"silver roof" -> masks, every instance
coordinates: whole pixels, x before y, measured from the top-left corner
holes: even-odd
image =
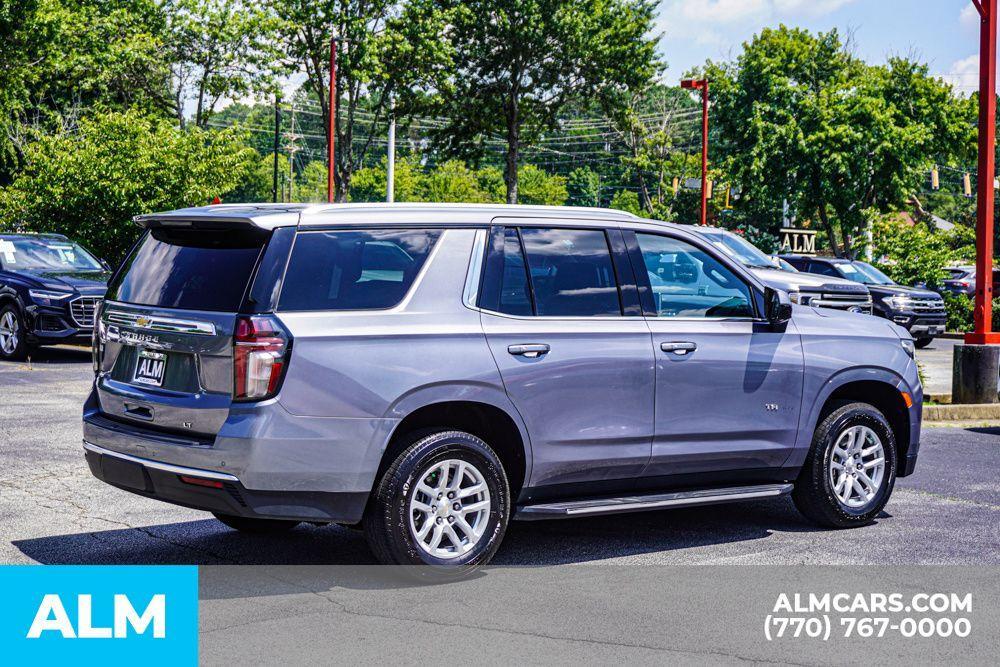
[[[555,217],[582,220],[625,220],[637,222],[642,220],[628,212],[612,209],[574,207],[485,204],[382,203],[303,204],[222,204],[135,216],[135,223],[144,226],[182,226],[191,223],[243,223],[266,229],[289,225],[312,226],[335,224],[360,224],[385,223],[398,216],[405,216],[408,224],[460,225],[478,224],[487,225],[496,217],[541,218]]]

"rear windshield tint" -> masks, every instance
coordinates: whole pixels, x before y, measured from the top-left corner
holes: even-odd
[[[399,303],[408,291],[441,233],[435,230],[386,230],[299,232],[294,245],[279,301],[279,310],[295,311],[359,310],[391,308]]]
[[[160,230],[149,231],[126,261],[109,286],[107,298],[114,301],[143,305],[196,310],[235,312],[239,309],[256,264],[267,237],[259,232],[192,230]]]

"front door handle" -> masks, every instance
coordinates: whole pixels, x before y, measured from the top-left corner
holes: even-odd
[[[688,342],[665,342],[661,343],[661,350],[665,352],[671,352],[677,355],[685,355],[696,350],[697,346],[695,342]]]
[[[536,358],[549,352],[551,347],[547,344],[516,344],[508,346],[508,351],[511,355],[522,356],[529,358]]]

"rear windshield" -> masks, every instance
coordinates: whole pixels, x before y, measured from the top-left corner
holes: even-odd
[[[279,310],[289,311],[386,309],[397,305],[407,293],[441,233],[437,230],[384,230],[302,232],[296,237],[279,301]]]
[[[199,230],[172,230],[158,229],[149,231],[126,261],[109,286],[107,298],[114,301],[143,305],[196,310],[235,312],[239,310],[256,263],[267,237],[259,232]]]

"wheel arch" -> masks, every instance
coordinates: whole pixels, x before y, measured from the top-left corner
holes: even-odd
[[[509,401],[490,400],[490,396],[479,395],[463,396],[458,399],[440,399],[423,402],[407,401],[407,409],[402,411],[400,405],[393,409],[396,414],[404,414],[391,433],[383,452],[376,478],[380,478],[396,458],[411,441],[408,436],[418,432],[439,429],[461,430],[476,436],[486,442],[497,454],[504,466],[510,486],[512,504],[516,500],[525,482],[529,477],[531,462],[531,450],[527,432],[517,412]]]
[[[910,392],[904,380],[896,374],[886,369],[855,369],[831,379],[815,402],[813,412],[808,423],[810,438],[822,421],[839,406],[849,402],[862,402],[870,404],[881,412],[889,423],[896,441],[897,459],[897,472],[904,470],[907,456],[912,442],[911,431],[912,417],[901,392]],[[919,400],[920,396],[911,396],[911,400]]]

